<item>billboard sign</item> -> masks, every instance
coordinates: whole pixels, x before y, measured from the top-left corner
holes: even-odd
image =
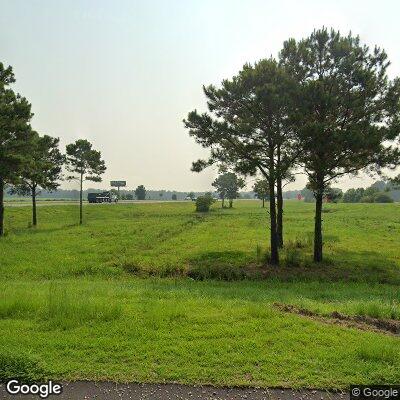
[[[126,181],[111,181],[110,183],[111,187],[125,187],[126,185]]]

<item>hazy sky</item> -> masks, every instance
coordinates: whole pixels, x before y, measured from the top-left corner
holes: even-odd
[[[400,1],[322,1],[194,0],[124,1],[0,0],[0,61],[13,66],[17,80],[15,88],[32,102],[34,114],[33,127],[40,132],[61,138],[62,146],[79,138],[87,138],[102,152],[108,168],[100,187],[106,187],[110,179],[124,179],[132,189],[140,183],[152,189],[208,190],[215,175],[214,170],[196,174],[190,171],[191,162],[205,154],[183,128],[182,119],[193,109],[205,110],[205,101],[202,91],[202,84],[218,83],[236,73],[244,63],[277,54],[284,40],[290,37],[303,38],[322,25],[359,34],[363,42],[385,48],[392,63],[390,76],[400,75]],[[368,185],[371,180],[348,178],[339,183],[342,188]],[[299,178],[290,188],[304,187],[305,178]]]

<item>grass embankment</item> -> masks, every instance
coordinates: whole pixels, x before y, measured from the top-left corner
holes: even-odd
[[[287,202],[285,211],[287,248],[283,253],[285,267],[278,272],[263,266],[267,257],[267,215],[257,202],[242,201],[232,210],[216,209],[208,215],[195,215],[192,203],[179,203],[116,205],[94,205],[85,208],[86,222],[82,228],[76,225],[77,209],[73,206],[40,207],[38,229],[27,229],[30,208],[7,209],[8,236],[1,240],[0,327],[0,378],[18,374],[27,379],[44,376],[62,379],[105,379],[147,382],[175,381],[185,383],[210,383],[218,385],[241,385],[342,388],[352,383],[397,383],[400,379],[400,348],[397,336],[328,324],[302,316],[281,312],[272,305],[276,302],[304,307],[322,315],[335,311],[347,314],[400,319],[399,265],[400,209],[399,205],[327,205],[324,215],[327,262],[320,268],[311,263],[311,240],[313,205],[294,202]],[[196,281],[210,276],[216,278],[240,279],[247,276],[252,279],[229,282]]]

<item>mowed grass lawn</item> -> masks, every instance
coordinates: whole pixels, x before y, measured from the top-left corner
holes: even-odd
[[[191,202],[145,204],[85,205],[85,225],[77,226],[78,209],[75,205],[45,206],[38,208],[39,225],[37,229],[27,228],[30,218],[30,207],[6,208],[7,236],[0,240],[0,379],[18,375],[26,379],[50,378],[156,382],[170,381],[201,384],[333,388],[344,388],[353,383],[398,383],[400,379],[400,342],[396,336],[326,323],[303,316],[281,312],[272,304],[276,302],[301,306],[325,316],[334,310],[350,315],[362,315],[400,320],[400,204],[326,204],[324,212],[324,225],[326,260],[320,267],[312,264],[313,205],[292,201],[285,202],[285,234],[286,248],[282,253],[283,266],[278,269],[268,266],[268,214],[257,201],[235,201],[233,210],[221,209],[215,203],[212,213],[197,215]]]

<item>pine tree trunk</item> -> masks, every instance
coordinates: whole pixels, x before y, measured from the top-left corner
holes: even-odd
[[[271,258],[271,265],[279,265],[279,258],[278,241],[277,230],[276,215],[275,192],[275,183],[273,178],[269,178],[270,210],[270,236]]]
[[[223,196],[222,199],[222,203],[221,207],[224,208],[224,200],[225,200]]]
[[[278,175],[277,180],[277,227],[278,245],[281,249],[283,246],[283,202],[282,185],[282,181],[280,177]]]
[[[4,234],[4,188],[5,184],[3,178],[0,177],[0,236],[3,236]]]
[[[323,258],[323,250],[322,227],[322,209],[323,193],[323,189],[319,189],[316,194],[315,222],[314,235],[314,262],[321,262]]]
[[[36,189],[35,185],[32,189],[32,224],[33,226],[37,226],[37,218],[36,201]]]
[[[81,174],[80,177],[80,219],[79,224],[82,225],[83,221],[83,174]]]
[[[263,196],[262,201],[262,208],[265,208],[265,199]]]
[[[268,180],[269,187],[270,205],[270,236],[271,258],[271,264],[278,266],[279,264],[279,245],[277,231],[276,201],[275,196],[275,184],[276,176],[274,156],[274,146],[269,142],[269,157]]]
[[[232,208],[233,204],[233,200],[231,199],[229,199],[229,208]]]

